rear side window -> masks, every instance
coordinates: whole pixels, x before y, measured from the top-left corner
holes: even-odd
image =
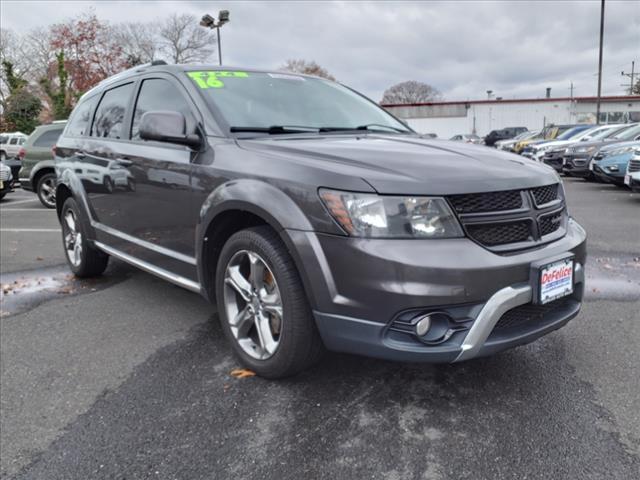
[[[39,147],[50,148],[54,146],[62,132],[62,128],[56,128],[44,132],[34,140],[33,145],[35,147]]]
[[[65,135],[74,136],[81,136],[88,135],[93,107],[95,104],[95,96],[91,99],[86,100],[76,107],[65,131]]]
[[[104,94],[97,108],[91,132],[91,136],[106,138],[123,138],[123,134],[122,130],[127,106],[130,102],[130,98],[133,90],[133,83],[129,83],[109,90]]]
[[[131,138],[135,140],[139,140],[139,126],[142,115],[146,112],[158,110],[173,111],[181,113],[185,116],[187,133],[194,132],[196,122],[194,116],[188,103],[177,87],[166,79],[145,79],[142,84],[135,108],[131,131]]]

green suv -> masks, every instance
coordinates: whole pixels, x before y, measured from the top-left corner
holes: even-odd
[[[19,180],[23,189],[35,192],[43,205],[48,208],[55,208],[56,175],[54,165],[54,156],[53,149],[66,124],[66,121],[57,121],[49,124],[37,127],[20,150],[19,155],[22,162],[22,166],[19,172]]]

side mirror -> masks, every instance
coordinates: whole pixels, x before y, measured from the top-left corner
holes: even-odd
[[[186,134],[186,121],[184,115],[175,111],[150,111],[143,114],[140,121],[139,134],[141,139],[185,145],[195,149],[200,149],[202,141],[200,137],[195,134]]]

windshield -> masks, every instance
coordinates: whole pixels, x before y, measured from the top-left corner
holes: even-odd
[[[565,140],[570,139],[580,134],[584,131],[584,127],[575,127],[566,131],[557,137],[556,140]]]
[[[599,140],[610,136],[620,131],[622,129],[619,127],[611,127],[609,128],[604,128],[593,135],[590,140]]]
[[[253,131],[250,129],[270,129],[265,133],[286,133],[325,129],[330,130],[362,129],[409,133],[412,131],[380,107],[342,85],[324,79],[307,77],[285,73],[275,73],[228,71],[191,71],[186,74],[220,112],[233,131]]]
[[[528,137],[533,133],[529,131],[526,131],[521,133],[512,139],[513,140],[520,140],[524,139]]]
[[[632,140],[638,135],[640,135],[640,124],[637,124],[626,128],[612,136],[612,138],[623,140]]]

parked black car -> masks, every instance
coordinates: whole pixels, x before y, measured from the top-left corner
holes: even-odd
[[[490,146],[494,146],[497,141],[513,138],[518,135],[528,130],[526,127],[509,127],[504,129],[496,130],[492,130],[484,139],[485,145]]]
[[[207,66],[141,66],[109,79],[82,97],[56,146],[57,195],[56,206],[61,224],[64,249],[71,270],[80,277],[102,274],[111,255],[203,295],[217,305],[222,328],[241,362],[265,377],[279,377],[297,372],[317,360],[323,348],[404,361],[455,362],[498,352],[533,340],[564,325],[579,312],[583,293],[586,232],[567,214],[562,184],[553,169],[517,156],[469,144],[423,139],[372,101],[337,83],[305,75]]]

